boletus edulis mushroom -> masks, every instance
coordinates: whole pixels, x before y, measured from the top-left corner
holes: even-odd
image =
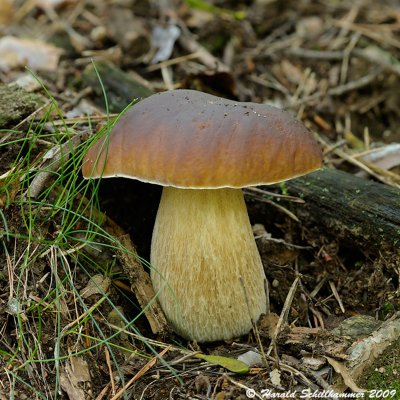
[[[151,246],[151,278],[163,311],[176,332],[185,338],[202,342],[230,339],[248,333],[261,314],[266,313],[265,277],[262,262],[255,243],[241,188],[279,182],[303,175],[320,168],[322,160],[321,150],[308,130],[298,121],[286,112],[271,106],[253,103],[237,102],[190,90],[174,90],[153,95],[137,103],[117,121],[109,136],[100,140],[91,147],[84,158],[83,173],[85,178],[125,177],[164,186],[154,228]]]

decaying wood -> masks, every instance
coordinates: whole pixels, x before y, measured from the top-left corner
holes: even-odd
[[[331,169],[325,169],[300,178],[289,181],[285,184],[289,194],[305,199],[305,204],[291,203],[291,208],[305,226],[319,226],[323,230],[341,240],[359,246],[363,251],[374,254],[378,254],[383,251],[399,253],[400,245],[400,190],[395,188],[358,177],[342,171]]]
[[[147,97],[153,94],[153,92],[149,87],[145,85],[143,81],[139,82],[139,78],[136,79],[121,70],[110,63],[106,62],[96,62],[95,67],[92,65],[88,65],[83,74],[82,78],[86,85],[90,85],[104,106],[104,92],[107,95],[109,111],[114,112],[120,112],[135,99],[139,99]]]
[[[295,326],[291,326],[287,333],[286,334],[286,339],[285,343],[288,344],[300,344],[304,342],[310,338],[310,337],[317,336],[323,331],[319,328],[299,327]]]
[[[357,340],[349,350],[350,358],[348,365],[349,370],[352,376],[355,380],[359,380],[367,370],[371,368],[375,361],[382,355],[384,351],[396,342],[400,336],[400,313],[396,313],[390,320],[384,322],[379,329],[375,331],[369,336],[361,340]]]
[[[120,245],[116,252],[117,257],[123,268],[124,272],[128,275],[132,290],[136,297],[149,323],[151,329],[154,334],[163,335],[169,331],[169,326],[158,302],[151,281],[149,274],[145,271],[143,266],[140,262],[134,245],[129,236],[121,227],[105,214],[96,209],[91,208],[91,219],[100,221],[102,228],[116,240]],[[86,204],[88,200],[85,198],[81,200]]]
[[[101,213],[104,220],[102,227],[118,241],[121,245],[116,253],[125,273],[128,275],[132,290],[136,297],[150,325],[151,329],[154,334],[164,334],[169,331],[168,324],[156,298],[149,274],[144,269],[138,258],[135,248],[128,234],[125,233],[122,228],[108,217]]]
[[[138,261],[134,247],[129,236],[126,234],[117,238],[124,248],[117,251],[117,255],[123,267],[124,271],[128,276],[131,284],[132,289],[135,294],[140,305],[143,310],[150,325],[151,329],[154,334],[163,334],[167,332],[168,328],[168,324],[156,298],[149,274],[144,269],[140,262]]]

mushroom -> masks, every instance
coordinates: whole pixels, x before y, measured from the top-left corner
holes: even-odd
[[[136,104],[118,120],[109,136],[103,138],[92,146],[85,156],[82,169],[84,178],[125,177],[164,186],[153,232],[151,247],[151,278],[163,311],[176,332],[185,338],[202,342],[230,339],[248,333],[261,314],[266,313],[265,276],[263,266],[254,238],[241,188],[284,181],[320,169],[322,158],[320,149],[310,133],[301,123],[287,113],[275,107],[253,103],[235,102],[193,90],[172,90],[150,96]]]

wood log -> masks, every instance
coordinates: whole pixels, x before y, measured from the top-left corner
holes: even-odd
[[[325,232],[349,243],[355,244],[368,254],[376,254],[387,251],[400,255],[400,190],[389,186],[355,176],[345,172],[333,169],[325,169],[287,182],[285,186],[289,195],[300,197],[304,200],[305,204],[292,203],[292,210],[305,226],[309,225],[320,226]]]
[[[104,106],[104,98],[103,88],[107,96],[109,111],[119,113],[135,99],[140,99],[152,95],[153,91],[131,76],[110,63],[109,62],[96,62],[96,69],[92,64],[88,65],[83,74],[82,78],[84,85],[92,87],[96,96],[98,105]]]

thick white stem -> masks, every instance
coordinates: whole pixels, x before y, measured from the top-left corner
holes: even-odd
[[[265,277],[261,260],[255,243],[241,189],[213,189],[199,190],[164,187],[153,233],[151,255],[152,270],[151,275],[154,288],[159,294],[159,300],[168,320],[179,334],[186,338],[202,342],[229,339],[249,332],[261,314],[266,312],[266,299],[264,287]]]

